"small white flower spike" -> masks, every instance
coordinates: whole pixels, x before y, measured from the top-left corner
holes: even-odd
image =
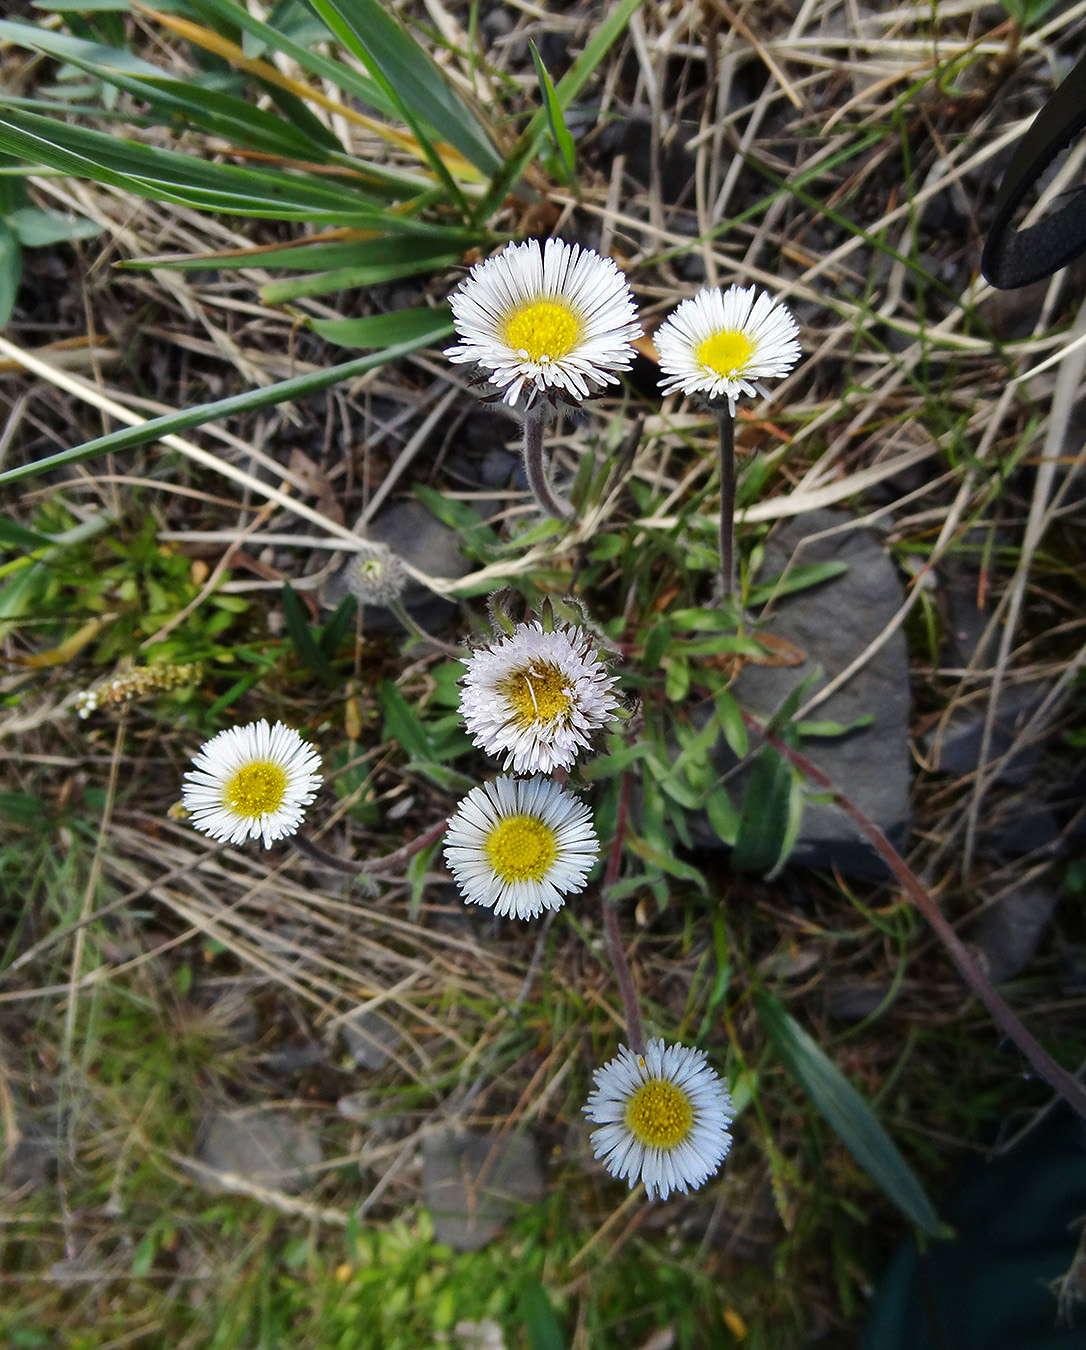
[[[576,404],[604,385],[618,383],[614,372],[630,368],[634,353],[631,342],[642,333],[631,291],[612,259],[551,238],[541,247],[536,239],[510,246],[474,267],[450,300],[459,342],[444,353],[454,363],[476,363],[510,406],[516,406],[523,393],[528,408],[541,396]]]
[[[612,721],[620,703],[614,691],[615,682],[586,630],[562,623],[549,632],[536,621],[518,624],[514,632],[493,646],[479,649],[468,658],[460,706],[466,727],[476,744],[490,754],[505,756],[503,768],[518,773],[550,773],[556,768],[570,768],[580,751],[589,747],[591,735]]]
[[[754,380],[787,375],[801,355],[797,325],[789,310],[766,293],[757,294],[756,288],[732,286],[727,290],[705,289],[691,299],[684,300],[653,335],[660,362],[662,392],[699,395],[709,401],[727,397],[733,418],[739,394],[756,395]]]
[[[492,907],[497,914],[527,919],[562,906],[566,895],[579,893],[600,850],[588,808],[569,792],[543,776],[524,779],[503,776],[471,790],[451,817],[444,847],[446,862],[466,902]]]
[[[666,1199],[670,1192],[700,1187],[718,1168],[732,1145],[728,1126],[736,1114],[726,1085],[706,1062],[705,1052],[655,1040],[650,1041],[643,1056],[621,1046],[617,1057],[594,1073],[594,1089],[583,1109],[589,1119],[601,1127],[591,1133],[594,1153],[612,1175],[629,1180],[630,1189],[642,1179],[649,1199]]]
[[[194,769],[185,775],[181,801],[194,827],[221,841],[237,844],[262,837],[264,846],[295,833],[304,818],[304,808],[312,801],[321,782],[319,754],[293,729],[278,722],[273,726],[264,720],[222,731],[204,745],[194,759]]]

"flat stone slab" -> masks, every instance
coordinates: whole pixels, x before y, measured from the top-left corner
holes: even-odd
[[[904,601],[901,578],[875,535],[866,529],[847,528],[854,518],[842,511],[818,510],[784,521],[768,540],[760,577],[775,578],[789,566],[835,561],[844,563],[847,570],[835,578],[774,602],[764,631],[790,642],[805,655],[801,664],[781,667],[746,665],[730,687],[739,705],[756,714],[771,715],[803,679],[820,670],[808,691],[808,699],[853,663],[884,630]],[[905,847],[910,821],[909,680],[907,644],[900,628],[844,684],[810,714],[811,720],[850,725],[869,715],[870,724],[840,736],[805,738],[800,748],[858,808],[883,829],[898,850]],[[887,872],[880,858],[838,806],[808,802],[790,862],[821,869],[835,867],[846,875],[883,876]]]
[[[460,1251],[475,1251],[490,1241],[512,1217],[519,1205],[538,1202],[545,1193],[545,1182],[536,1144],[529,1135],[512,1133],[502,1137],[442,1127],[428,1134],[423,1141],[423,1201],[432,1214],[435,1240]]]
[[[296,1114],[259,1107],[233,1111],[216,1111],[206,1118],[201,1129],[196,1157],[211,1173],[200,1172],[200,1179],[208,1189],[219,1191],[237,1189],[231,1183],[234,1177],[242,1183],[292,1193],[300,1192],[316,1180],[323,1156],[319,1139],[306,1120]]]

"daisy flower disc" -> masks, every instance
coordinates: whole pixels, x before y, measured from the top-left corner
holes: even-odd
[[[194,826],[217,840],[235,844],[262,837],[264,846],[294,833],[302,822],[305,807],[312,801],[321,782],[319,755],[295,730],[279,722],[272,726],[264,720],[222,731],[205,744],[193,760],[195,768],[185,775],[181,801]]]
[[[470,791],[450,819],[444,847],[445,860],[466,902],[492,907],[496,914],[526,919],[562,907],[566,895],[580,892],[600,849],[587,806],[552,780],[538,776],[528,779],[501,776]]]
[[[459,343],[444,352],[453,363],[476,363],[491,383],[501,389],[504,402],[513,407],[525,392],[527,407],[541,394],[575,403],[590,396],[592,388],[618,382],[614,372],[629,369],[634,354],[631,342],[642,333],[630,289],[614,262],[586,249],[551,238],[541,247],[536,239],[509,247],[475,266],[450,300]]]
[[[590,745],[590,735],[609,724],[620,704],[614,688],[617,678],[610,673],[584,629],[562,624],[549,632],[537,621],[517,625],[516,630],[493,646],[475,651],[468,659],[462,682],[461,711],[467,729],[477,746],[492,754],[505,756],[503,768],[518,773],[549,773],[557,767],[570,768],[580,751]]]
[[[706,1062],[705,1052],[652,1039],[641,1056],[622,1046],[617,1057],[594,1073],[594,1087],[583,1112],[600,1127],[591,1134],[595,1154],[613,1176],[628,1179],[631,1189],[639,1179],[644,1182],[649,1199],[666,1199],[670,1192],[700,1187],[717,1170],[732,1145],[728,1126],[736,1113],[725,1083]]]
[[[653,335],[663,377],[660,387],[664,393],[679,391],[687,395],[700,395],[709,400],[727,397],[733,417],[738,395],[756,395],[753,379],[786,376],[801,355],[797,325],[789,310],[766,293],[757,294],[756,288],[732,286],[727,290],[705,289],[691,299],[684,300]]]

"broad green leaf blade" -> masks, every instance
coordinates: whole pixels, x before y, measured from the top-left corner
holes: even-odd
[[[102,232],[102,226],[84,217],[72,217],[56,210],[25,207],[12,212],[7,221],[15,231],[21,244],[25,247],[40,247],[62,242],[95,237]]]
[[[763,990],[755,990],[753,997],[763,1027],[778,1054],[819,1111],[856,1160],[889,1199],[910,1222],[930,1237],[946,1237],[945,1229],[922,1186],[866,1102],[809,1035],[796,1022],[775,997]]]
[[[309,626],[307,613],[301,601],[288,581],[283,584],[281,598],[287,631],[299,661],[324,684],[330,686],[335,682],[335,674]]]
[[[377,82],[344,63],[322,55],[315,50],[316,42],[307,45],[251,15],[246,9],[230,0],[200,0],[200,10],[232,25],[257,42],[253,46],[265,52],[281,52],[299,65],[333,87],[349,93],[373,109],[391,118],[399,116],[394,100],[388,98]]]
[[[271,169],[253,169],[207,161],[25,112],[0,115],[0,148],[19,157],[73,175],[105,183],[153,199],[185,204],[203,210],[224,211],[247,216],[328,224],[382,226],[387,212],[344,182],[336,186]]]
[[[784,855],[789,832],[792,785],[792,770],[787,761],[771,746],[765,745],[757,754],[745,794],[735,846],[731,856],[731,865],[736,871],[769,874],[779,866]]]
[[[57,541],[53,538],[15,522],[0,517],[0,549],[15,549],[23,551],[30,551],[42,548],[52,547]]]
[[[539,82],[549,128],[564,165],[567,182],[578,187],[575,175],[576,153],[573,139],[569,131],[553,84],[534,43],[529,42],[530,49]]]
[[[373,285],[450,266],[458,261],[463,251],[459,248],[435,248],[431,241],[401,240],[374,240],[374,244],[387,244],[393,247],[372,250],[356,249],[356,255],[361,261],[355,265],[287,280],[267,283],[260,288],[261,297],[269,304],[283,303],[301,297],[327,294],[336,291]]]
[[[447,82],[441,69],[390,13],[389,7],[374,0],[310,0],[311,4],[329,26],[385,86],[386,93],[395,100],[409,126],[420,117],[444,139],[456,148],[467,160],[488,177],[498,169],[499,159],[485,131]]]
[[[338,345],[357,348],[382,347],[395,343],[400,345],[411,344],[412,349],[439,341],[452,334],[453,325],[450,313],[444,306],[439,308],[408,310],[356,319],[340,320],[309,320],[309,326],[321,337]]]
[[[6,221],[0,218],[0,327],[6,325],[12,314],[22,274],[20,242],[16,230]]]
[[[239,415],[318,392],[344,380],[352,379],[409,354],[428,342],[428,336],[411,339],[327,369],[314,372],[272,385],[151,419],[141,425],[120,430],[50,456],[0,473],[0,485],[89,460],[110,452],[118,452],[155,441],[170,433],[179,433],[213,421]]]

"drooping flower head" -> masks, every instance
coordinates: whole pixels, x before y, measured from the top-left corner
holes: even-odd
[[[273,727],[264,720],[224,730],[205,743],[194,759],[194,769],[185,775],[181,800],[193,826],[214,838],[234,844],[261,837],[265,846],[294,833],[302,822],[305,807],[312,801],[321,782],[319,755],[295,730],[277,721]]]
[[[732,1145],[729,1125],[736,1113],[726,1086],[707,1063],[705,1052],[655,1040],[650,1041],[643,1056],[621,1046],[617,1057],[594,1073],[594,1089],[583,1109],[589,1119],[600,1126],[591,1135],[595,1155],[613,1176],[628,1179],[631,1188],[642,1179],[649,1199],[666,1199],[670,1192],[700,1187],[718,1168]]]
[[[408,576],[401,557],[381,542],[365,541],[346,565],[344,573],[346,588],[361,606],[386,607],[403,593],[408,583]]]
[[[536,239],[510,246],[474,267],[450,300],[459,343],[444,353],[455,363],[475,363],[501,391],[504,402],[513,407],[524,393],[529,407],[543,394],[553,401],[580,402],[598,387],[617,382],[615,371],[629,369],[634,353],[630,342],[642,333],[629,287],[613,261],[581,247],[550,238],[542,247]]]
[[[519,773],[546,773],[573,765],[579,751],[588,747],[592,734],[610,723],[620,703],[614,691],[615,681],[585,629],[563,623],[548,631],[537,621],[518,624],[513,633],[468,657],[460,709],[468,732],[479,747],[492,754],[505,755],[504,768]]]
[[[451,817],[444,847],[445,860],[466,902],[494,908],[495,913],[525,919],[562,907],[566,895],[580,892],[600,849],[588,808],[572,794],[540,775],[529,779],[502,776],[471,790]]]
[[[727,290],[705,289],[691,299],[684,300],[654,334],[662,375],[661,388],[664,393],[679,391],[687,395],[700,395],[709,401],[727,397],[732,417],[739,394],[756,395],[754,379],[785,376],[800,357],[799,329],[789,310],[766,293],[758,294],[755,287],[732,286]]]

